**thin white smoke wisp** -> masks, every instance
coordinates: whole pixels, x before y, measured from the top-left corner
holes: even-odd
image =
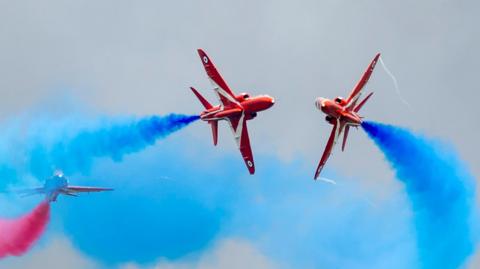
[[[319,180],[323,181],[330,184],[335,185],[337,184],[335,180],[334,182],[334,180],[322,177],[320,177]]]
[[[322,181],[329,184],[337,186],[340,186],[344,185],[342,183],[338,184],[335,180],[323,177],[319,177],[318,180]],[[363,196],[359,198],[363,200],[369,205],[369,206],[373,208],[377,208],[378,206],[377,204],[372,201],[372,200],[365,196],[364,198]]]
[[[379,60],[383,68],[387,74],[392,80],[393,81],[397,96],[399,97],[403,104],[404,103],[409,109],[409,110],[413,111],[412,107],[411,106],[402,96],[399,89],[398,83],[396,78],[386,66],[382,58],[384,57],[380,57]]]

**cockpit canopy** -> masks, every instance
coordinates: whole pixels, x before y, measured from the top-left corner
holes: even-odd
[[[346,105],[346,100],[342,97],[338,96],[340,97],[336,97],[334,100],[334,102],[340,105]]]
[[[241,102],[242,101],[246,100],[250,98],[250,95],[246,93],[241,93],[240,95],[236,96],[236,99]]]
[[[54,176],[59,177],[63,177],[64,175],[63,171],[62,170],[58,170],[58,169],[54,171]]]

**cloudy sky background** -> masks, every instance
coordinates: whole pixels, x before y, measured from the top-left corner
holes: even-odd
[[[287,188],[297,181],[301,182],[290,201],[298,201],[307,188],[319,188],[310,181],[330,130],[322,114],[314,108],[314,99],[319,96],[329,97],[346,96],[377,51],[382,53],[384,61],[397,78],[402,95],[409,102],[411,110],[396,95],[393,82],[379,65],[367,87],[376,93],[361,112],[370,119],[405,126],[451,142],[476,176],[480,173],[478,148],[477,73],[479,58],[478,2],[472,1],[333,1],[200,1],[159,2],[155,1],[1,1],[0,6],[0,90],[3,100],[0,115],[5,122],[26,111],[70,112],[78,108],[104,115],[137,115],[164,114],[172,112],[197,113],[202,108],[187,86],[195,86],[211,100],[215,100],[196,52],[196,48],[205,48],[227,82],[236,92],[267,93],[277,98],[275,106],[250,123],[252,145],[257,158],[257,176],[246,178],[242,164],[227,164],[228,170],[235,169],[232,177],[256,185],[251,181],[263,181],[275,185],[272,174],[285,171],[278,185]],[[340,216],[327,211],[333,200],[340,200],[338,208],[345,209],[359,201],[348,190],[362,185],[360,193],[369,199],[359,211],[373,221],[398,206],[401,214],[389,213],[390,223],[407,222],[409,212],[403,212],[401,185],[392,178],[392,174],[379,152],[361,131],[351,132],[346,153],[333,153],[327,172],[349,186],[338,190],[312,190],[304,201],[315,201],[322,193],[329,197],[301,207],[304,211],[318,209],[321,217],[332,217],[340,224],[353,215]],[[268,250],[271,235],[264,231],[248,231],[222,226],[220,234],[202,242],[202,247],[170,259],[159,256],[159,268],[212,268],[239,267],[274,268],[298,261],[292,258],[282,260],[281,249]],[[127,176],[141,175],[148,180],[155,177],[141,174],[142,160],[147,161],[157,151],[161,154],[164,146],[171,155],[187,155],[192,159],[179,159],[184,166],[199,161],[197,173],[171,170],[167,176],[180,175],[190,178],[205,176],[221,179],[233,171],[210,174],[207,169],[220,169],[212,162],[240,161],[229,130],[224,125],[220,132],[220,149],[213,149],[208,127],[197,123],[148,152],[128,157],[123,164],[101,163],[86,176],[102,176],[114,169],[128,174],[112,174],[124,179],[121,184],[134,189]],[[20,259],[10,259],[0,266],[27,268],[59,260],[49,268],[65,268],[64,262],[83,268],[99,264],[93,250],[76,241],[77,232],[68,230],[69,218],[62,219],[59,212],[101,199],[115,199],[112,193],[108,197],[68,201],[52,208],[58,212],[48,233],[31,253]],[[229,220],[228,226],[240,225],[249,212],[220,208],[228,212],[241,212],[230,218],[214,216],[219,221]],[[384,240],[379,247],[409,234],[407,224],[398,233]],[[410,246],[406,243],[399,247],[403,257],[414,259]],[[323,263],[306,264],[310,266],[341,264],[332,257],[323,256]],[[327,242],[336,241],[344,229],[330,229]],[[369,222],[353,231],[353,237],[375,226]],[[351,250],[340,247],[322,252],[341,257],[339,250]],[[270,210],[282,200],[274,197],[264,208]],[[378,211],[368,209],[370,203],[381,205]],[[293,183],[287,176],[300,169]],[[147,172],[160,170],[152,163]],[[274,230],[274,226],[259,222],[258,227],[266,226]],[[362,269],[361,259],[351,258]],[[197,160],[206,156],[213,159],[208,162]],[[200,178],[207,186],[211,178]],[[356,268],[350,264],[343,264],[343,268]],[[223,201],[215,194],[212,201]],[[126,268],[137,266],[134,260]],[[322,223],[311,216],[312,223]],[[281,187],[272,193],[283,193]],[[263,195],[269,190],[260,188]],[[378,260],[378,268],[385,268]],[[267,237],[258,240],[258,234]]]

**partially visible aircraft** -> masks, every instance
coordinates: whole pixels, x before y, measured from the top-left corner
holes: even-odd
[[[325,149],[322,156],[315,173],[314,179],[318,178],[338,139],[343,134],[342,152],[344,151],[349,131],[350,126],[358,127],[362,122],[362,117],[358,115],[359,111],[366,102],[372,96],[373,92],[367,95],[361,102],[357,104],[360,96],[371,75],[380,56],[379,52],[371,62],[361,78],[353,89],[348,98],[346,99],[338,97],[333,100],[320,97],[316,99],[315,104],[317,108],[327,115],[325,119],[329,123],[333,125],[332,130]]]
[[[76,186],[69,185],[68,180],[64,175],[62,171],[55,171],[54,175],[47,179],[42,187],[18,191],[22,196],[27,196],[39,194],[44,194],[47,201],[51,202],[55,202],[60,194],[72,196],[78,196],[79,193],[85,193],[96,192],[111,191],[114,189],[110,188],[100,188],[96,187]]]
[[[218,120],[226,120],[229,124],[233,134],[250,174],[254,174],[255,168],[247,127],[247,120],[251,120],[257,116],[257,112],[265,110],[271,107],[274,103],[274,99],[267,95],[263,95],[252,97],[246,93],[242,93],[239,95],[235,95],[223,79],[215,67],[211,60],[203,50],[198,49],[198,53],[208,76],[213,84],[213,89],[217,95],[221,104],[213,107],[197,90],[192,87],[190,88],[205,108],[205,110],[200,115],[202,120],[208,122],[211,126],[213,137],[213,144],[217,146],[218,134]]]

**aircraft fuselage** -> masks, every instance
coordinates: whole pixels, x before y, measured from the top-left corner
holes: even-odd
[[[336,120],[346,121],[348,125],[358,126],[362,123],[362,119],[358,115],[358,114],[353,111],[347,111],[345,104],[342,104],[343,99],[337,97],[335,101],[330,99],[319,97],[315,103],[317,108],[327,115],[326,119],[329,123],[334,124]]]
[[[66,177],[62,175],[54,175],[46,180],[44,184],[44,186],[45,194],[49,202],[55,201],[60,193],[62,193],[63,189],[68,187],[68,181]]]
[[[229,106],[224,106],[218,105],[204,111],[200,114],[201,119],[205,121],[221,120],[226,118],[237,117],[241,116],[242,113],[244,113],[247,120],[253,119],[256,115],[256,113],[261,111],[266,110],[271,107],[274,103],[274,99],[267,95],[256,96],[254,97],[250,97],[246,94],[241,94],[235,98],[237,102],[237,104]]]

